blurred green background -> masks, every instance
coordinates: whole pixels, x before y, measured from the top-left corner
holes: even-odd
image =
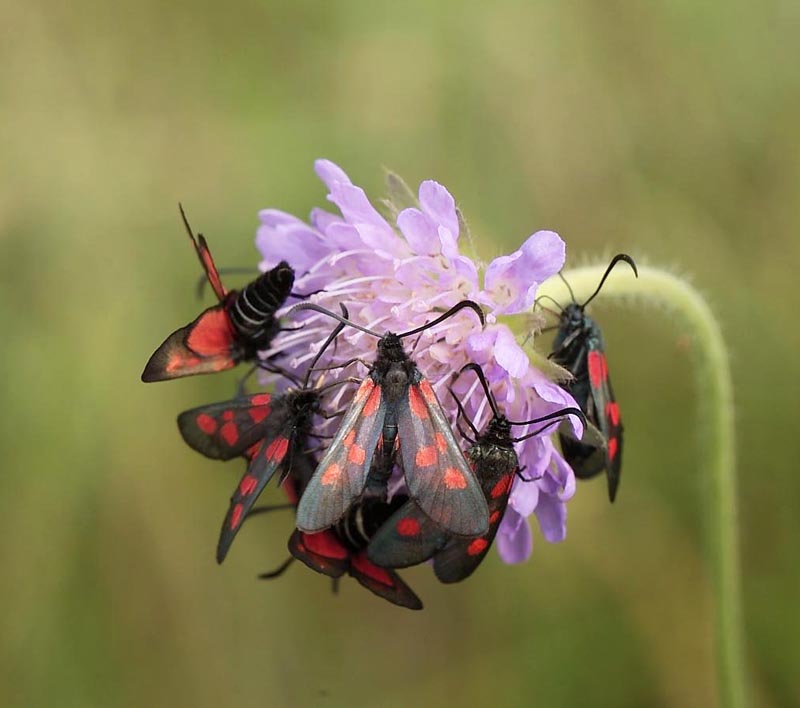
[[[311,164],[320,155],[340,163],[373,197],[382,193],[382,166],[390,166],[413,184],[435,177],[455,194],[487,258],[514,248],[536,228],[554,228],[566,238],[571,265],[604,258],[620,250],[691,276],[719,313],[730,347],[736,387],[745,614],[754,705],[800,705],[800,565],[797,551],[800,493],[796,463],[798,376],[797,280],[800,263],[800,6],[790,0],[724,1],[367,2],[121,3],[0,0],[0,296],[3,425],[0,488],[0,706],[545,706],[715,706],[709,567],[704,558],[705,478],[698,461],[697,392],[687,334],[660,310],[592,305],[606,332],[615,385],[626,419],[626,459],[621,495],[610,508],[602,481],[582,486],[569,507],[569,538],[554,546],[537,537],[531,563],[507,568],[492,553],[474,579],[455,587],[439,586],[425,567],[404,574],[427,605],[421,614],[399,610],[347,580],[334,598],[326,580],[297,565],[273,584],[253,579],[285,558],[286,516],[254,521],[223,568],[213,558],[219,523],[241,466],[208,462],[183,445],[174,428],[177,411],[230,395],[236,373],[146,386],[138,378],[148,356],[166,334],[195,315],[198,266],[179,223],[176,202],[183,201],[195,227],[209,235],[220,265],[253,265],[256,211],[270,205],[302,215],[326,201]]]

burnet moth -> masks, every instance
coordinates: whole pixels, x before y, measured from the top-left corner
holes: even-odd
[[[272,579],[280,576],[296,558],[313,570],[332,578],[335,590],[339,578],[346,574],[355,579],[368,590],[394,604],[411,609],[422,609],[422,604],[418,597],[393,569],[379,568],[367,558],[364,549],[372,536],[388,517],[407,501],[407,497],[397,494],[389,504],[374,496],[361,500],[350,511],[347,516],[330,528],[312,535],[295,529],[289,540],[288,547],[291,554],[288,560],[273,570],[260,575],[260,579]],[[293,467],[283,486],[290,502],[289,506],[295,507],[313,473],[316,464],[308,453],[303,453]],[[249,515],[285,508],[285,504],[266,507],[255,507]]]
[[[455,537],[443,530],[427,516],[413,500],[407,502],[375,533],[368,547],[368,557],[379,566],[397,568],[411,566],[432,558],[435,575],[443,583],[457,583],[470,576],[481,563],[492,544],[505,511],[515,476],[519,475],[525,481],[529,481],[520,473],[518,458],[513,444],[539,434],[554,422],[518,438],[511,438],[511,426],[531,425],[575,415],[583,421],[584,414],[576,408],[566,408],[529,421],[511,421],[501,413],[481,368],[475,364],[466,364],[459,374],[469,369],[476,373],[485,392],[493,415],[483,432],[479,432],[465,414],[460,402],[456,397],[459,412],[471,428],[474,438],[461,431],[463,435],[471,444],[465,454],[480,484],[489,508],[489,528],[487,532],[473,539]]]
[[[141,377],[144,382],[162,381],[191,375],[212,373],[233,368],[240,362],[257,359],[257,351],[266,349],[281,327],[274,314],[285,302],[291,293],[294,282],[294,272],[287,262],[283,261],[240,290],[225,290],[205,239],[201,233],[195,238],[182,207],[179,205],[183,222],[210,284],[219,301],[217,305],[208,308],[189,324],[173,332],[157,349],[147,363]]]
[[[392,462],[392,454],[398,445],[408,493],[433,520],[452,533],[465,536],[483,535],[489,527],[487,504],[478,483],[455,439],[452,429],[430,384],[404,350],[402,339],[435,326],[464,308],[471,308],[484,323],[483,312],[475,302],[464,300],[430,323],[401,334],[387,333],[382,336],[346,320],[348,325],[378,338],[377,356],[357,391],[332,441],[308,485],[298,506],[297,528],[306,532],[316,532],[332,526],[342,519],[368,486],[377,449]],[[343,321],[340,317],[313,304],[302,303],[291,310],[311,309]],[[381,464],[381,474],[389,474],[392,464]]]
[[[397,495],[390,504],[376,497],[368,497],[360,500],[352,506],[348,514],[333,527],[316,533],[307,533],[296,529],[289,540],[289,550],[292,556],[318,572],[337,580],[346,573],[370,591],[394,604],[414,610],[422,609],[423,605],[418,597],[393,569],[379,567],[368,558],[365,549],[372,535],[408,498]]]
[[[279,484],[291,473],[294,458],[302,454],[309,438],[313,417],[317,414],[324,415],[321,409],[321,395],[330,388],[348,382],[339,381],[320,388],[309,388],[310,377],[319,358],[345,325],[339,324],[329,336],[311,363],[302,386],[278,396],[263,393],[245,396],[229,401],[202,406],[180,413],[177,426],[188,445],[207,457],[225,460],[244,455],[249,461],[247,469],[231,498],[229,509],[222,526],[217,551],[217,561],[222,563],[243,522],[259,495],[278,469],[282,469]]]
[[[577,440],[569,427],[562,424],[559,434],[563,454],[578,478],[587,479],[606,471],[609,499],[614,502],[620,480],[623,431],[619,406],[615,399],[609,375],[604,342],[600,325],[584,311],[586,306],[596,297],[614,266],[621,261],[627,262],[638,278],[638,270],[632,258],[626,254],[618,254],[611,261],[594,293],[582,304],[577,303],[566,279],[573,302],[562,309],[550,359],[569,371],[574,378],[562,386],[575,398],[590,423],[581,441]]]

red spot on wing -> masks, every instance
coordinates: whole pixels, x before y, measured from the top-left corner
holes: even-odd
[[[364,448],[358,445],[354,444],[349,448],[347,460],[354,464],[359,465],[364,464],[366,457],[366,452]]]
[[[259,423],[265,419],[271,412],[269,406],[259,406],[248,409],[248,413],[250,417],[254,423]]]
[[[428,403],[428,404],[432,405],[438,402],[435,393],[427,379],[423,379],[418,383],[418,388],[421,393],[423,397]]]
[[[239,437],[237,426],[231,422],[225,422],[222,427],[220,433],[225,442],[230,446],[235,445]]]
[[[408,537],[409,536],[417,536],[420,532],[420,525],[417,519],[407,517],[399,520],[396,526],[396,529],[399,535]]]
[[[477,538],[470,543],[467,548],[467,554],[472,556],[477,555],[484,551],[488,545],[488,542],[483,538]]]
[[[228,421],[232,421],[234,418],[234,414],[232,410],[227,410],[223,412],[222,416],[223,420]]]
[[[354,443],[356,435],[355,429],[351,429],[345,437],[342,442],[342,443],[347,449]]]
[[[513,479],[513,475],[506,475],[499,480],[492,489],[490,493],[491,498],[495,499],[507,493]]]
[[[368,560],[362,551],[351,559],[351,564],[354,569],[363,575],[379,583],[391,587],[395,586],[388,572],[384,569],[373,564]]]
[[[235,505],[231,515],[230,526],[231,529],[236,529],[238,526],[242,516],[243,509],[243,505],[240,503]]]
[[[246,475],[240,483],[239,488],[240,493],[244,496],[251,494],[257,486],[258,482],[257,478],[251,475]]]
[[[425,446],[418,450],[415,457],[415,462],[418,467],[429,467],[435,465],[438,459],[438,454],[435,446]]]
[[[321,532],[312,534],[306,533],[299,533],[305,546],[309,551],[325,558],[340,559],[346,559],[348,556],[348,551],[344,546],[330,531],[326,530]]]
[[[322,485],[328,486],[337,484],[341,478],[343,473],[341,466],[337,463],[331,463],[322,475],[320,481]]]
[[[289,442],[288,438],[281,436],[276,438],[270,443],[265,452],[265,458],[270,461],[278,461],[282,460],[288,450]]]
[[[419,391],[419,385],[409,387],[409,401],[411,412],[416,418],[424,420],[428,418],[428,410]]]
[[[490,514],[489,521],[490,525],[494,525],[499,519],[501,512],[498,510],[496,510]]]
[[[222,354],[229,353],[234,341],[234,337],[228,314],[222,307],[216,307],[208,310],[199,318],[186,339],[186,345],[194,352],[203,357],[209,357]]]
[[[606,405],[606,413],[611,421],[613,426],[618,426],[620,422],[620,411],[619,404],[610,400]]]
[[[371,389],[371,394],[364,407],[361,414],[364,417],[371,417],[378,409],[380,405],[381,393],[381,389],[376,387]]]
[[[444,481],[446,488],[450,490],[455,489],[463,489],[467,487],[467,482],[463,474],[455,468],[450,467],[444,472]]]
[[[200,413],[196,419],[196,424],[201,431],[209,435],[213,434],[217,429],[217,422],[213,417],[204,413]]]
[[[618,443],[617,438],[611,438],[608,442],[608,456],[609,460],[613,460],[618,452]]]
[[[435,434],[436,447],[441,454],[445,453],[447,449],[447,441],[445,437],[442,433],[437,431]]]
[[[371,377],[366,377],[362,382],[356,392],[354,396],[354,402],[359,402],[365,397],[374,389],[375,385],[374,381]]]
[[[250,400],[252,406],[268,406],[271,401],[271,395],[266,393],[253,395]]]
[[[588,355],[588,367],[591,385],[596,388],[600,387],[607,378],[607,363],[604,354],[598,351],[590,351]]]

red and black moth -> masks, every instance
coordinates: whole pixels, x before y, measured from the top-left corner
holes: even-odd
[[[265,349],[280,330],[280,325],[274,314],[290,296],[294,281],[294,272],[287,262],[283,261],[240,290],[225,290],[205,239],[201,233],[195,238],[182,207],[179,207],[183,222],[219,304],[204,310],[194,321],[172,333],[157,349],[147,363],[141,377],[144,382],[162,381],[191,375],[212,373],[234,368],[239,362],[257,359],[257,351]]]
[[[365,548],[372,535],[405,501],[407,497],[395,497],[390,504],[373,496],[361,500],[350,509],[350,513],[333,527],[317,533],[307,533],[296,529],[290,538],[288,546],[292,556],[314,570],[335,579],[342,577],[345,573],[352,577],[368,590],[394,604],[414,610],[422,609],[423,605],[418,597],[393,569],[380,567],[368,558]]]
[[[373,465],[377,448],[392,463],[393,452],[398,447],[408,493],[435,522],[452,533],[464,536],[476,536],[485,533],[489,526],[487,505],[479,484],[456,441],[449,423],[430,384],[404,350],[402,339],[434,326],[465,308],[471,308],[484,323],[483,312],[475,302],[464,300],[430,323],[401,334],[388,333],[381,336],[313,304],[299,304],[292,310],[313,309],[379,338],[376,358],[344,416],[338,430],[308,485],[298,506],[297,528],[312,533],[331,527],[345,516],[367,487],[374,488],[376,466],[380,475],[389,475],[392,464]]]
[[[559,432],[563,456],[579,478],[586,479],[605,471],[607,478],[609,499],[613,503],[617,493],[621,471],[623,429],[618,404],[615,399],[609,375],[604,342],[600,325],[585,312],[585,308],[600,291],[610,272],[620,260],[628,263],[638,278],[638,270],[632,258],[626,254],[618,254],[611,261],[594,293],[582,304],[574,302],[562,309],[550,359],[569,371],[574,378],[562,386],[575,398],[590,423],[581,441],[577,440],[569,427],[563,424]]]
[[[381,567],[400,568],[418,564],[433,557],[434,574],[443,583],[457,583],[470,576],[481,563],[492,544],[506,509],[515,475],[529,482],[520,474],[518,458],[513,444],[539,434],[553,423],[517,438],[511,438],[511,426],[530,425],[574,415],[583,421],[584,414],[576,408],[566,408],[532,420],[518,422],[510,421],[500,412],[481,368],[475,364],[467,364],[459,374],[469,369],[476,373],[484,389],[493,414],[484,431],[480,433],[466,416],[459,400],[454,396],[460,413],[471,428],[474,438],[461,431],[463,436],[471,443],[466,456],[480,484],[489,509],[489,528],[487,532],[474,538],[460,538],[448,533],[431,520],[413,500],[407,502],[373,535],[367,550],[368,558]]]
[[[407,497],[398,494],[389,504],[373,496],[362,500],[350,510],[349,514],[332,528],[313,534],[295,530],[290,537],[288,547],[291,554],[288,560],[274,570],[260,575],[261,579],[272,579],[281,575],[296,558],[313,570],[331,578],[335,592],[340,578],[347,574],[376,595],[396,605],[417,610],[424,607],[418,597],[393,569],[385,569],[377,566],[366,557],[365,548],[371,537],[390,515],[407,501]],[[310,454],[304,452],[293,467],[283,486],[291,506],[296,508],[297,503],[314,471],[316,464]],[[286,506],[255,507],[249,515],[282,508]]]
[[[231,498],[229,509],[223,522],[217,549],[217,561],[222,563],[243,522],[258,497],[277,470],[282,469],[279,485],[291,473],[294,459],[302,456],[312,432],[312,422],[315,415],[326,416],[321,407],[321,396],[329,388],[347,383],[339,381],[320,388],[310,388],[308,384],[315,365],[324,351],[345,325],[339,324],[330,335],[310,365],[303,385],[278,396],[272,396],[266,393],[245,396],[229,401],[206,405],[183,412],[178,416],[178,428],[188,445],[202,454],[213,459],[229,460],[242,455],[249,460],[248,467]]]

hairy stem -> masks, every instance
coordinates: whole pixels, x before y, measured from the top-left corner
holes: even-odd
[[[710,555],[715,603],[715,646],[720,704],[724,708],[743,708],[747,703],[747,688],[741,608],[741,582],[739,558],[732,381],[726,347],[719,325],[706,301],[689,283],[670,273],[650,267],[639,267],[639,280],[621,264],[605,283],[600,298],[622,298],[653,303],[674,313],[693,339],[697,363],[701,422],[705,433],[700,451],[701,467],[711,475],[708,551]],[[584,301],[595,289],[605,270],[605,264],[564,272],[579,302]],[[570,301],[569,293],[561,279],[552,278],[540,288],[538,294],[550,296],[563,304]]]

